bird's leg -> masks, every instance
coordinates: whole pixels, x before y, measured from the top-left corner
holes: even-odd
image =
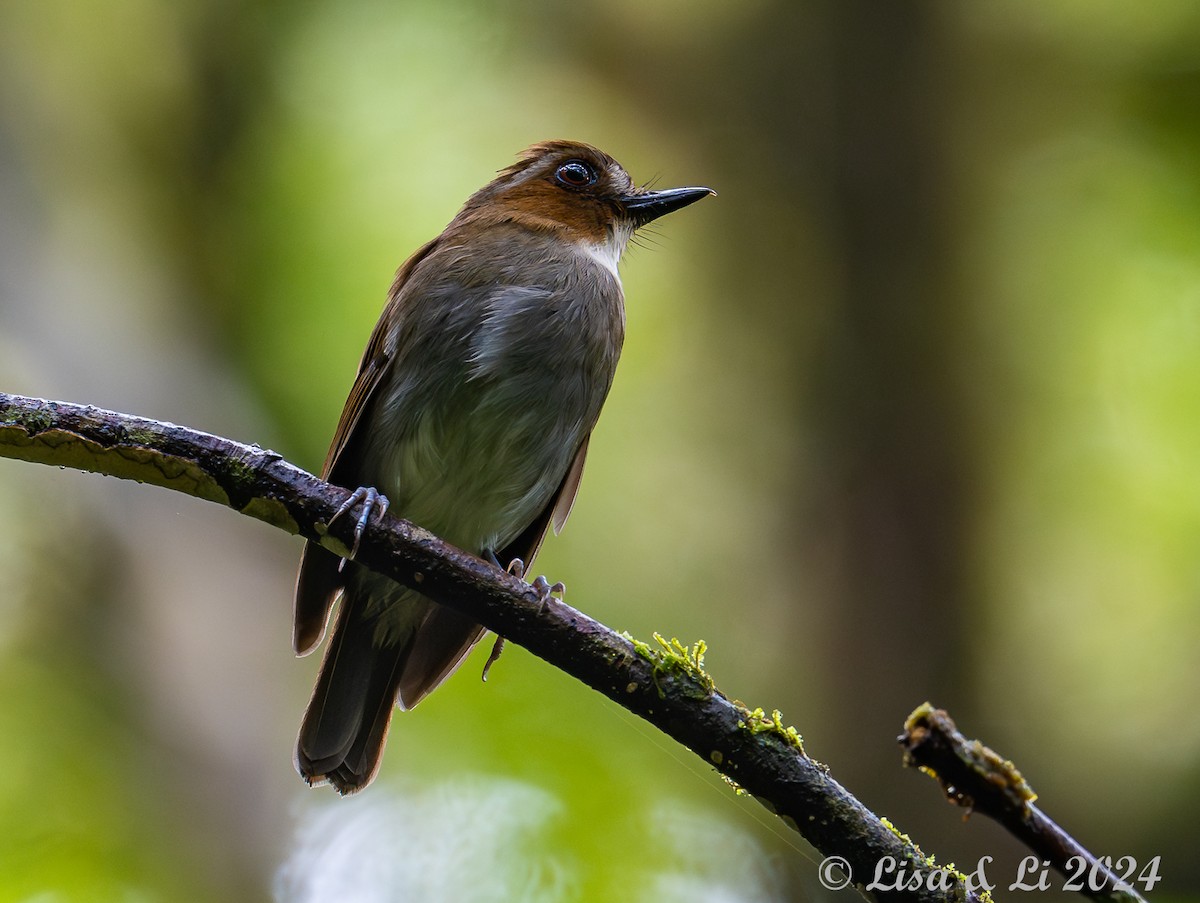
[[[524,579],[525,565],[521,558],[513,558],[505,568],[491,549],[484,549],[481,556],[495,567],[520,579]],[[551,586],[544,576],[539,576],[532,584],[533,588],[538,592],[540,601],[544,605],[553,593],[565,594],[565,585],[560,582]],[[485,682],[492,666],[500,657],[506,642],[503,637],[497,636],[491,652],[484,666],[481,679]]]
[[[370,520],[372,514],[377,508],[379,519],[385,515],[390,503],[386,496],[373,487],[358,487],[333,515],[329,522],[331,524],[356,505],[362,503],[363,509],[354,527],[354,540],[348,559],[356,558],[361,538]],[[343,558],[339,565],[339,572],[344,568],[347,558]]]

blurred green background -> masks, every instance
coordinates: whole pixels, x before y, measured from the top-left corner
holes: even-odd
[[[1047,809],[1097,853],[1163,859],[1155,899],[1200,899],[1193,816],[1200,794],[1200,40],[1200,4],[1030,0],[969,3],[755,0],[527,2],[283,0],[4,0],[0,5],[0,388],[168,419],[265,446],[317,470],[394,269],[525,145],[553,136],[588,140],[616,156],[638,180],[714,186],[721,196],[664,220],[623,265],[630,322],[624,360],[594,441],[572,524],[547,546],[537,568],[570,586],[569,601],[618,629],[709,641],[709,670],[727,694],[783,713],[842,782],[940,858],[969,866],[989,854],[1001,898],[1023,852],[985,818],[963,821],[925,777],[902,769],[894,738],[911,708],[930,698],[1023,769]],[[300,542],[227,511],[159,490],[0,459],[0,901],[416,900],[759,901],[832,899],[816,882],[815,854],[753,801],[735,796],[700,760],[516,647],[480,685],[483,649],[437,695],[395,721],[380,781],[350,801],[302,785],[288,759],[318,661],[290,655],[290,593]]]

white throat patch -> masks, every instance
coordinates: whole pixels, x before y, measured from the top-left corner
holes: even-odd
[[[607,270],[620,282],[618,264],[633,230],[617,228],[608,240],[600,243],[582,243],[581,250]]]

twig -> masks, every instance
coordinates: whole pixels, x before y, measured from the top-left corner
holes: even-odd
[[[558,600],[544,601],[530,586],[401,519],[392,516],[368,526],[355,560],[463,613],[595,689],[680,742],[781,817],[826,856],[843,856],[863,897],[884,901],[979,901],[962,874],[934,867],[915,844],[880,820],[831,777],[826,767],[806,755],[795,729],[784,726],[778,711],[770,716],[725,697],[703,669],[703,644],[689,648],[659,639],[658,649],[617,633]],[[327,523],[350,492],[325,483],[283,460],[279,454],[182,427],[94,408],[0,393],[0,456],[96,472],[162,486],[227,506],[347,555],[353,519]],[[887,877],[875,890],[865,889],[880,863],[893,862],[910,880],[903,885]]]
[[[905,724],[905,732],[898,739],[905,751],[904,765],[918,768],[938,781],[949,801],[972,811],[979,811],[999,822],[1036,854],[1065,876],[1080,879],[1077,889],[1091,899],[1108,903],[1147,903],[1141,895],[1033,804],[1037,796],[1014,765],[977,740],[967,740],[958,730],[947,712],[925,703],[911,714]]]

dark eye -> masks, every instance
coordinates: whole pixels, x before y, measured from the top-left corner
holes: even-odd
[[[580,160],[571,160],[558,167],[555,173],[555,178],[558,183],[568,188],[580,188],[588,186],[596,182],[598,177],[594,168],[589,164]]]

